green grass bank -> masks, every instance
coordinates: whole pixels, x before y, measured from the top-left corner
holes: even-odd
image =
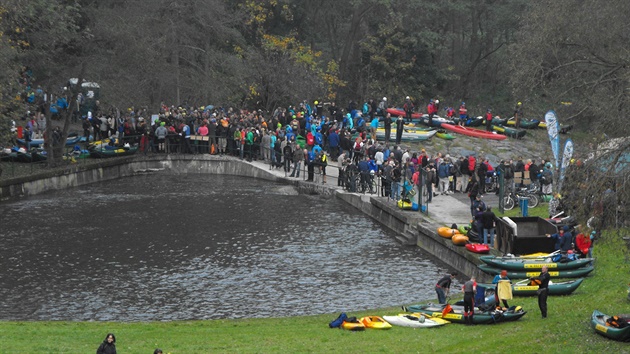
[[[380,352],[384,353],[401,352],[481,352],[566,353],[628,352],[628,344],[612,341],[595,334],[590,327],[590,315],[595,308],[609,314],[630,313],[630,304],[626,297],[629,270],[628,249],[621,232],[607,233],[595,244],[596,268],[572,296],[549,297],[549,319],[541,319],[536,298],[514,298],[509,304],[520,305],[529,313],[518,322],[493,325],[468,326],[452,324],[437,328],[419,329],[395,327],[388,331],[367,330],[363,332],[350,332],[337,329],[329,329],[327,325],[338,313],[314,316],[287,318],[133,323],[105,322],[0,322],[0,353],[93,353],[108,332],[116,333],[118,353],[152,353],[157,346],[167,353],[275,353]],[[386,308],[348,314],[352,316],[397,314],[400,308]],[[413,281],[409,287],[392,291],[414,291]],[[352,291],[350,283],[347,291]]]

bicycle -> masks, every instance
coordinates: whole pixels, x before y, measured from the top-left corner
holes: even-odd
[[[377,189],[375,177],[375,172],[371,170],[369,173],[370,174],[362,172],[360,176],[358,176],[359,178],[360,187],[361,193],[365,194],[366,191],[369,191],[370,194],[375,194]]]
[[[539,205],[540,200],[536,194],[530,192],[526,190],[521,190],[514,193],[509,193],[504,196],[503,204],[504,210],[512,210],[516,204],[517,198],[528,198],[528,208],[534,208]]]

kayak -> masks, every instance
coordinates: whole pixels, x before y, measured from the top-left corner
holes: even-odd
[[[583,281],[583,277],[578,279],[560,282],[549,282],[548,295],[568,295],[572,293],[580,286]],[[530,285],[529,279],[525,279],[525,280],[512,284],[512,294],[515,296],[532,296],[537,295],[538,285]],[[496,288],[496,284],[483,284],[481,283],[477,285],[490,289]]]
[[[548,272],[551,277],[560,278],[577,278],[584,277],[594,270],[594,266],[588,266],[580,268],[570,270],[548,271]],[[540,275],[540,270],[520,271],[515,271],[507,270],[507,277],[515,279],[522,279],[527,278],[536,277]],[[485,272],[489,274],[494,275],[500,274],[502,268],[497,268],[487,265],[479,265],[478,268]]]
[[[493,125],[502,126],[506,124],[508,120],[509,119],[505,118],[493,117],[491,124]]]
[[[446,140],[452,140],[456,138],[452,135],[441,129],[442,130],[438,130],[435,135],[439,138]]]
[[[467,235],[469,230],[471,229],[471,226],[469,225],[460,225],[458,228],[459,233],[464,234],[462,235]]]
[[[419,313],[414,313],[412,314],[399,314],[395,316],[383,316],[383,319],[392,325],[396,326],[416,328],[426,328],[442,326],[442,325],[450,323],[449,321],[440,318],[429,316],[425,314]]]
[[[404,109],[398,108],[388,108],[387,107],[386,112],[391,114],[391,115],[394,119],[400,116],[404,118],[406,117],[406,113],[405,113]],[[412,113],[412,119],[420,120],[421,119],[423,114],[421,113]]]
[[[507,138],[505,135],[501,135],[494,132],[489,132],[482,130],[464,127],[457,125],[446,124],[442,124],[441,127],[450,131],[464,135],[475,137],[488,139],[495,140],[504,140]]]
[[[482,254],[486,254],[489,253],[490,249],[489,245],[479,243],[469,243],[465,245],[466,249],[474,253]]]
[[[76,144],[80,142],[81,138],[77,133],[70,133],[67,138],[66,141],[66,146],[71,146]],[[40,146],[44,144],[44,139],[32,139],[30,143],[31,148],[32,147],[36,147]],[[16,139],[19,145],[26,146],[26,143],[24,139],[18,139],[20,138]]]
[[[502,126],[498,126],[494,125],[492,127],[494,131],[505,135],[514,138],[521,138],[525,136],[526,135],[526,131],[525,130],[521,130],[514,128]]]
[[[466,236],[458,233],[456,234],[454,234],[451,239],[454,245],[457,245],[462,246],[467,244],[469,240],[470,239]]]
[[[513,257],[480,256],[479,259],[489,265],[498,268],[509,270],[525,270],[542,269],[543,266],[547,266],[551,270],[567,270],[580,268],[589,264],[594,260],[591,258],[585,258],[564,262],[553,262],[549,259],[525,259]]]
[[[438,236],[439,235],[446,238],[452,238],[455,234],[459,234],[459,230],[446,227],[441,227],[437,229]]]
[[[379,329],[391,329],[392,325],[382,318],[378,316],[367,316],[361,318],[360,321],[366,327],[364,328]]]
[[[475,127],[482,126],[484,123],[484,118],[480,116],[476,117],[469,117],[464,123],[465,126],[470,127]]]
[[[429,303],[410,306],[405,309],[406,311],[424,313],[429,315],[447,320],[453,323],[465,323],[463,307],[454,305],[454,306],[449,305],[452,309],[452,311],[445,314],[442,313],[447,305],[441,304],[431,304]],[[527,313],[521,309],[520,310],[504,311],[493,311],[479,312],[476,310],[473,316],[473,324],[490,324],[502,322],[508,322],[517,320],[524,316]]]
[[[401,141],[424,141],[429,139],[435,135],[437,131],[433,130],[427,131],[418,129],[410,128],[404,128],[401,137]],[[376,131],[377,140],[385,140],[386,134],[384,128],[378,128]],[[396,134],[395,128],[390,134],[390,139],[394,138],[395,140]]]
[[[536,119],[521,119],[520,124],[520,128],[526,129],[530,129],[538,127],[540,123],[540,121]],[[509,119],[508,120],[506,124],[510,126],[515,126],[515,120],[513,117]]]
[[[450,124],[454,126],[455,122],[449,119],[441,117],[436,115],[432,118],[432,122],[431,126],[434,127],[439,127],[443,124]],[[428,114],[424,114],[422,117],[421,122],[427,125],[429,125],[429,123]]]
[[[591,326],[595,331],[597,333],[605,337],[616,340],[621,341],[630,341],[630,324],[627,323],[629,319],[620,318],[620,320],[626,322],[626,326],[622,328],[614,327],[607,322],[611,317],[597,310],[594,310],[591,317]]]
[[[411,201],[406,201],[402,199],[397,202],[397,206],[401,209],[404,210],[412,210],[413,205]]]
[[[134,147],[126,148],[107,149],[91,150],[90,153],[90,157],[97,158],[108,158],[122,156],[132,155],[136,153],[138,149],[138,146],[132,146]]]
[[[537,253],[527,254],[519,256],[518,258],[538,258],[543,259],[548,258],[558,253],[558,252],[551,253],[539,252]]]
[[[361,322],[357,320],[356,322],[352,321],[343,321],[341,328],[346,330],[355,331],[361,331],[365,330],[365,325]]]

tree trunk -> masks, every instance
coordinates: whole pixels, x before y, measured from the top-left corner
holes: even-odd
[[[55,145],[52,136],[52,128],[50,122],[50,113],[48,108],[46,116],[47,124],[46,130],[47,150],[48,157],[47,159],[49,167],[55,167],[61,163],[63,155],[63,151],[71,122],[71,118],[73,113],[76,108],[76,102],[84,79],[86,68],[86,62],[82,61],[77,83],[75,86],[69,86],[69,88],[71,95],[69,99],[69,107],[62,113],[63,127],[61,134],[61,138],[59,143]]]

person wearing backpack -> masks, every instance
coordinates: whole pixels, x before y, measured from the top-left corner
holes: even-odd
[[[544,166],[542,174],[540,179],[542,187],[542,193],[547,195],[552,194],[552,184],[553,174],[551,170],[551,166],[549,162]]]
[[[439,184],[438,191],[439,189],[442,195],[448,194],[449,179],[450,173],[449,174],[450,167],[451,165],[449,160],[445,160],[445,161],[439,164],[437,174],[438,172]]]
[[[282,149],[283,161],[284,165],[285,177],[291,172],[291,165],[293,158],[293,144],[286,139],[285,140],[282,144],[285,146]]]

